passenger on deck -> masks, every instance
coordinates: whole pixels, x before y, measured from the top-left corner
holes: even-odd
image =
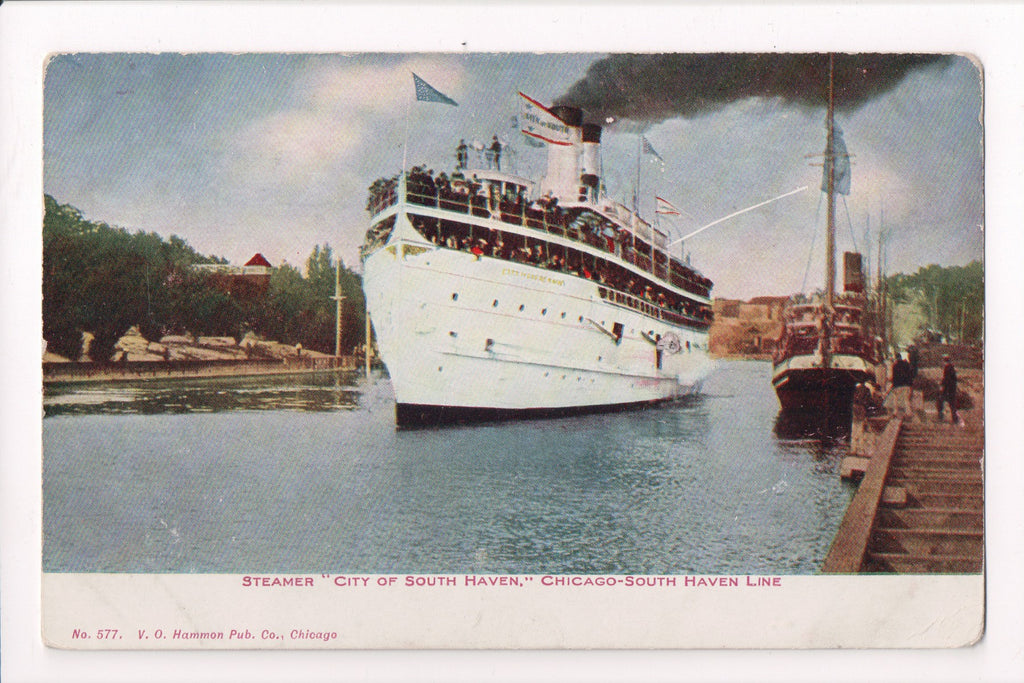
[[[490,151],[493,157],[494,164],[494,168],[499,171],[501,170],[500,162],[501,150],[501,144],[496,135],[492,138],[492,143],[490,147]]]

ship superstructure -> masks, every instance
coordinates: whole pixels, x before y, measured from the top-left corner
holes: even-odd
[[[601,127],[583,123],[581,110],[569,107],[541,108],[541,114],[565,127],[548,142],[548,172],[539,182],[497,169],[498,163],[472,164],[461,153],[455,173],[435,175],[419,167],[373,184],[369,200],[370,225],[362,251],[365,294],[379,349],[393,383],[399,426],[607,410],[673,400],[697,389],[712,367],[707,354],[712,282],[668,250],[668,236],[627,207],[604,196],[599,172]]]

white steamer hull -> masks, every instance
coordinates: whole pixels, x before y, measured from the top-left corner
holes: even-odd
[[[398,406],[398,424],[537,414],[542,415],[601,410],[670,400],[694,391],[711,370],[706,332],[684,328],[602,300],[595,282],[562,273],[396,238],[365,259],[364,288],[380,351],[391,377]],[[679,353],[659,352],[649,339],[672,332],[681,340]],[[616,323],[622,324],[623,337],[618,343],[610,334]]]

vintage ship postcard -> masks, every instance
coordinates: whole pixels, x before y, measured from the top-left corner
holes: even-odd
[[[676,41],[609,51],[593,40],[488,42],[501,23],[465,32],[431,18],[438,42],[342,40],[290,49],[207,45],[48,42],[38,61],[41,189],[32,231],[41,247],[41,518],[37,526],[41,644],[58,650],[972,648],[985,633],[990,438],[986,418],[986,139],[986,56],[937,39],[924,47],[816,42],[789,50]]]

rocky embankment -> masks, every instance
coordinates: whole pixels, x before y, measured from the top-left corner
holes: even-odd
[[[112,362],[206,361],[281,360],[294,357],[326,358],[331,356],[318,352],[304,349],[299,345],[291,345],[265,340],[251,333],[238,340],[232,337],[194,337],[190,335],[167,335],[156,341],[149,341],[139,333],[138,329],[133,326],[116,344]],[[47,363],[69,362],[69,359],[50,353],[45,353],[43,361]],[[88,349],[92,336],[86,332],[82,361],[89,361]]]
[[[147,341],[134,328],[117,342],[114,356],[108,362],[93,362],[88,357],[88,342],[81,360],[73,362],[44,352],[43,365],[43,382],[47,383],[149,380],[153,379],[303,373],[356,367],[357,358],[343,358],[304,349],[299,345],[289,345],[261,339],[253,335],[247,335],[240,341],[227,337],[165,336],[157,342]]]

